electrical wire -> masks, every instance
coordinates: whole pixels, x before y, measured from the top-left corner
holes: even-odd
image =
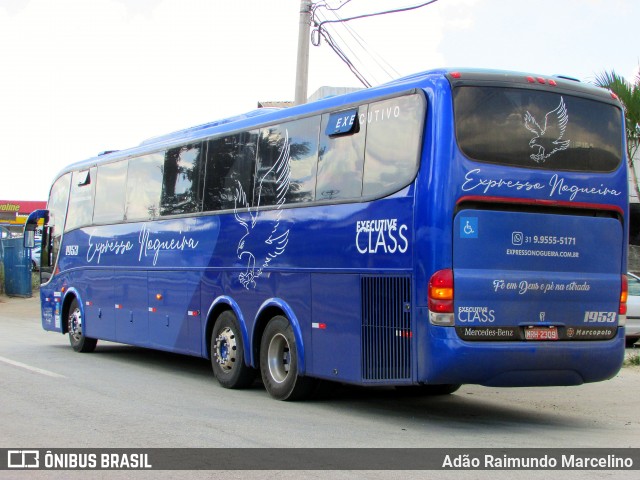
[[[371,73],[370,71],[366,72],[366,73],[356,67],[356,62],[366,67],[366,63],[361,59],[359,57],[355,49],[351,47],[350,42],[345,40],[337,29],[333,33],[325,29],[323,33],[329,36],[332,42],[332,46],[340,50],[340,57],[348,59],[351,64],[351,70],[356,69],[360,78],[366,79]],[[370,84],[372,83],[366,80],[366,84]],[[317,18],[321,19],[320,12]],[[336,16],[335,12],[331,13]],[[361,44],[359,48],[363,48]]]
[[[430,5],[438,1],[439,0],[431,0],[421,4],[413,6],[390,10],[386,11],[360,15],[352,17],[335,20],[326,20],[315,26],[318,28],[322,28],[323,24],[328,23],[342,23],[354,20],[366,18],[388,14],[392,13],[396,13],[414,10]],[[341,6],[345,6],[347,2]],[[340,7],[336,9],[335,10],[339,9]]]
[[[311,43],[315,46],[320,46],[320,38],[324,38],[329,46],[348,67],[360,82],[366,87],[370,87],[371,83],[366,78],[327,30],[323,25],[340,23],[362,49],[369,54],[385,74],[392,78],[394,76],[369,52],[370,48],[365,47],[366,42],[347,25],[349,21],[394,13],[404,12],[418,9],[432,4],[439,0],[431,0],[417,5],[380,12],[366,14],[345,18],[340,18],[336,12],[353,0],[347,0],[338,7],[330,7],[327,2],[324,0],[313,4],[311,11],[311,20],[314,27],[311,37]],[[320,8],[323,8],[331,12],[337,18],[334,20],[320,17]],[[398,75],[398,72],[387,62],[378,55],[379,59]],[[349,44],[336,32],[336,34],[345,45]],[[360,60],[357,55],[351,48],[347,47],[356,58]]]
[[[350,35],[363,51],[367,53],[378,67],[389,79],[397,78],[400,74],[397,70],[371,47],[368,44],[349,24],[345,23],[341,26],[343,26],[349,35]]]
[[[319,35],[322,36],[330,47],[338,56],[348,67],[360,82],[366,87],[371,87],[371,85],[361,73],[358,69],[351,61],[348,57],[337,44],[329,32],[325,30],[319,31]]]

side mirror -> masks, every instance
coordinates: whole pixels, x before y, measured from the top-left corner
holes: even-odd
[[[35,247],[35,231],[33,230],[25,230],[23,238],[23,244],[24,248],[28,248],[30,249]]]
[[[35,210],[29,215],[25,224],[23,236],[23,242],[24,248],[35,248],[35,232],[38,227],[38,223],[40,219],[44,219],[44,223],[48,222],[49,216],[48,210]]]

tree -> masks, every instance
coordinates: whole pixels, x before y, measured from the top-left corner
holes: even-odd
[[[624,107],[626,128],[627,149],[628,161],[636,194],[640,200],[640,191],[637,174],[634,165],[634,158],[638,150],[640,143],[640,70],[638,73],[633,84],[629,82],[623,77],[619,75],[614,71],[609,72],[603,72],[597,75],[594,83],[598,86],[609,90],[616,95]]]

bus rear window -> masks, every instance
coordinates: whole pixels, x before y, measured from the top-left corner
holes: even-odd
[[[466,156],[477,161],[529,168],[575,171],[610,172],[619,167],[622,156],[622,134],[621,111],[613,105],[589,99],[540,90],[497,87],[463,86],[454,89],[454,107],[457,141]]]

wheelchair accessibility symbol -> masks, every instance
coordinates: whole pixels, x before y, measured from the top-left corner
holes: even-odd
[[[462,217],[460,220],[460,238],[478,238],[478,217]]]

